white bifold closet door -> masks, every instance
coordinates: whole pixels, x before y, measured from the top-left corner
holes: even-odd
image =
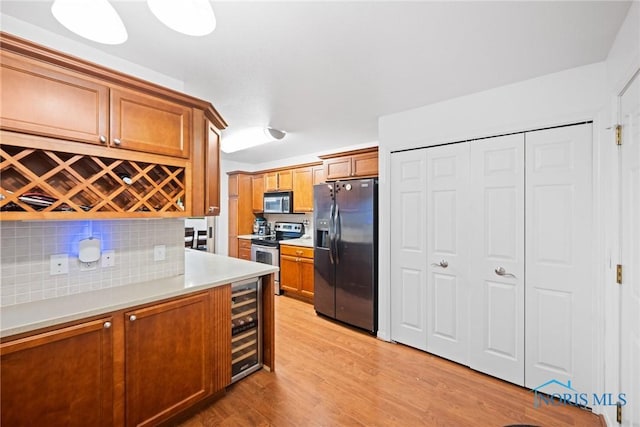
[[[390,261],[391,275],[391,339],[398,342],[427,351],[427,311],[426,261],[427,257],[426,226],[426,150],[414,150],[391,154],[391,257]]]
[[[592,157],[592,127],[590,123],[525,133],[526,154],[525,214],[526,314],[525,330],[526,340],[526,355],[525,386],[535,388],[553,379],[563,383],[572,382],[571,388],[588,394],[594,390],[594,342],[593,338],[595,305],[594,290],[595,265],[594,256]]]
[[[469,367],[520,385],[524,385],[525,345],[524,235],[524,182],[525,178],[524,161],[524,133],[473,141],[470,148],[470,193],[472,208],[466,213],[472,230],[469,234],[470,252],[469,280],[470,292],[470,320]]]
[[[426,186],[427,208],[427,255],[426,259],[427,285],[427,350],[431,353],[467,365],[469,318],[467,272],[469,261],[468,247],[469,237],[467,223],[470,214],[468,196],[469,142],[427,148],[427,179]]]

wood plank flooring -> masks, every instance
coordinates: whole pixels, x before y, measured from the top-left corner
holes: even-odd
[[[284,296],[276,297],[276,373],[258,371],[228,389],[226,395],[181,424],[182,427],[223,426],[281,426],[285,427],[346,426],[502,426],[518,424],[560,427],[564,426],[597,427],[604,425],[601,418],[584,409],[562,406],[533,407],[533,397],[530,391],[479,373],[468,368],[405,346],[381,341],[370,335],[337,324],[316,315],[312,305]]]

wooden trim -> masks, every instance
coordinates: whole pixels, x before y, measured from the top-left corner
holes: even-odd
[[[342,152],[329,154],[318,156],[319,158],[324,160],[329,159],[340,157],[352,156],[353,155],[369,153],[378,152],[378,146],[370,147],[346,152]]]
[[[228,175],[241,174],[250,175],[254,176],[259,175],[266,173],[275,172],[286,170],[293,170],[301,168],[317,166],[321,166],[323,163],[319,161],[318,162],[314,162],[296,165],[286,166],[281,167],[250,172],[247,171],[237,170],[227,172]]]
[[[226,122],[213,106],[208,102],[150,82],[110,69],[68,54],[57,51],[5,32],[0,32],[0,48],[67,69],[100,79],[106,82],[123,86],[141,92],[168,99],[204,110],[206,116],[220,131],[228,126]]]

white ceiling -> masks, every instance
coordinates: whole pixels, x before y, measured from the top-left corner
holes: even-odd
[[[129,31],[129,40],[120,46],[103,46],[75,36],[59,24],[50,13],[51,1],[2,1],[0,5],[1,12],[185,82],[185,91],[210,101],[229,123],[226,135],[244,127],[268,125],[289,132],[285,140],[264,146],[224,155],[226,159],[254,164],[377,141],[377,117],[384,115],[586,64],[603,61],[632,2],[601,1],[466,2],[334,1],[296,1],[278,2],[212,1],[218,24],[213,33],[200,39],[181,35],[166,28],[154,18],[143,1],[112,1]]]

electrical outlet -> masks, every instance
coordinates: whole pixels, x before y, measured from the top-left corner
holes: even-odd
[[[154,246],[154,261],[161,261],[165,260],[166,256],[166,246],[164,245],[158,245]]]
[[[109,251],[104,251],[102,254],[101,261],[101,265],[103,268],[107,267],[111,267],[115,266],[115,251],[113,250],[107,250]]]
[[[78,261],[80,265],[80,271],[87,271],[96,270],[98,265],[98,261],[87,262],[83,262],[78,260]]]
[[[68,254],[57,254],[50,256],[50,275],[59,275],[68,273]]]

